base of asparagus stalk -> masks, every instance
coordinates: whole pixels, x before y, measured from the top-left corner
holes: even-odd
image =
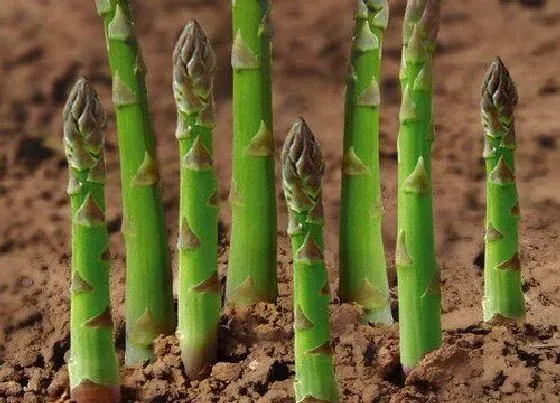
[[[107,386],[92,382],[88,380],[83,381],[71,391],[72,399],[79,403],[113,403],[120,402],[120,386]]]

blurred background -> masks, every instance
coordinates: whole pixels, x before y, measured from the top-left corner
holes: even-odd
[[[437,252],[444,276],[444,323],[478,323],[482,288],[484,196],[484,174],[479,106],[480,86],[485,69],[496,55],[502,57],[519,89],[517,173],[523,219],[521,239],[525,281],[531,321],[560,324],[560,293],[558,236],[560,213],[560,75],[560,2],[553,0],[445,0],[436,59],[435,98],[436,136],[433,167]],[[121,220],[117,146],[103,31],[92,1],[2,0],[0,4],[0,362],[17,362],[33,366],[39,358],[51,362],[58,349],[65,349],[69,225],[66,189],[67,169],[62,149],[61,111],[71,86],[79,76],[89,76],[109,113],[108,138],[108,222],[115,265],[114,285],[121,289],[124,281],[123,245],[119,231]],[[275,139],[278,150],[293,119],[304,116],[324,149],[327,165],[324,194],[327,217],[327,257],[335,283],[342,131],[344,81],[356,0],[322,1],[272,0],[274,31],[274,83]],[[215,132],[215,162],[219,180],[223,234],[229,227],[227,196],[229,189],[231,136],[230,2],[225,0],[131,1],[137,25],[137,31],[149,73],[147,79],[157,137],[170,246],[175,242],[178,203],[178,150],[174,135],[175,108],[171,86],[171,52],[185,22],[196,17],[210,37],[219,61],[215,84],[218,125]],[[391,19],[383,50],[381,157],[385,213],[384,231],[392,285],[396,285],[393,266],[396,218],[397,119],[400,93],[397,73],[402,43],[400,31],[406,0],[391,0]],[[285,226],[285,203],[278,187],[280,230]],[[117,316],[122,315],[122,290],[115,297]]]

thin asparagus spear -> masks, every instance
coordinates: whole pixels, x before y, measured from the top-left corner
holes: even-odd
[[[330,337],[329,312],[328,308],[330,297],[328,278],[323,258],[323,230],[324,220],[321,190],[321,181],[324,169],[323,156],[315,138],[303,119],[297,119],[285,141],[282,154],[282,164],[283,186],[289,212],[289,223],[288,232],[291,236],[294,259],[294,311],[296,380],[294,385],[296,398],[296,402],[339,402],[338,393],[333,364],[333,353]]]
[[[170,268],[155,146],[155,139],[149,110],[147,93],[144,79],[146,71],[138,45],[127,0],[96,0],[98,14],[103,17],[113,84],[113,101],[116,111],[120,157],[123,210],[123,230],[126,246],[127,269],[126,280],[126,364],[153,359],[152,344],[154,338],[160,334],[173,332],[175,325]]]
[[[491,65],[484,79],[482,90],[481,112],[485,143],[483,155],[486,161],[487,179],[487,208],[485,241],[484,298],[483,302],[484,320],[488,322],[504,319],[518,321],[525,317],[525,307],[521,281],[518,238],[519,206],[515,177],[515,150],[516,146],[515,125],[515,110],[518,99],[517,91],[507,69],[498,57]]]
[[[194,20],[186,25],[176,45],[173,57],[173,86],[177,108],[178,121],[176,135],[179,142],[181,162],[180,234],[178,242],[180,287],[178,309],[178,334],[182,358],[187,376],[191,379],[199,379],[205,376],[216,359],[217,349],[217,332],[220,315],[220,287],[218,275],[218,206],[217,184],[212,161],[212,130],[214,126],[213,105],[213,76],[215,69],[215,56],[207,37],[198,23]]]
[[[110,268],[107,230],[105,222],[105,139],[103,133],[105,125],[105,113],[95,91],[86,79],[80,79],[75,85],[68,99],[63,113],[64,125],[64,146],[69,165],[69,182],[68,191],[71,207],[72,231],[71,342],[69,368],[70,382],[72,398],[79,403],[90,402],[104,402],[111,403],[120,401],[120,388],[118,364],[112,335],[113,325],[111,318],[109,287],[109,272]]]
[[[431,177],[431,148],[434,138],[432,90],[432,75],[433,57],[440,16],[441,0],[408,0],[404,24],[404,47],[400,78],[403,92],[400,113],[398,184],[398,233],[396,249],[396,261],[398,281],[400,340],[401,362],[406,372],[412,369],[425,353],[437,349],[441,344],[441,308],[440,273],[435,261]]]
[[[339,248],[340,252],[340,278],[339,293],[342,301],[356,303],[363,307],[363,318],[364,322],[387,324],[392,322],[390,307],[388,297],[388,283],[384,250],[381,229],[382,211],[379,156],[379,116],[380,94],[379,88],[382,38],[388,22],[389,8],[387,0],[358,0],[354,33],[346,94],[344,140],[344,157],[342,171],[342,191],[341,195]]]
[[[276,203],[274,170],[270,68],[270,43],[269,8],[267,0],[235,0],[232,4],[234,41],[232,51],[233,85],[233,146],[232,177],[230,199],[232,215],[231,240],[227,281],[227,301],[232,304],[249,305],[259,301],[274,301],[277,294],[276,269]]]

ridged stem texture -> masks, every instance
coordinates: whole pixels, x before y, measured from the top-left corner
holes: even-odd
[[[120,386],[118,364],[112,333],[113,325],[111,318],[109,287],[110,268],[107,230],[105,220],[105,151],[103,130],[105,125],[105,113],[95,91],[86,79],[80,79],[73,88],[63,112],[64,126],[64,146],[69,165],[69,177],[68,194],[70,199],[72,228],[71,313],[70,327],[71,341],[69,368],[71,394],[73,399],[79,403],[100,402],[120,402]]]
[[[173,57],[173,85],[178,117],[176,136],[179,142],[181,166],[179,237],[177,244],[179,259],[178,335],[183,363],[187,376],[191,379],[199,379],[205,376],[216,359],[217,351],[217,333],[220,314],[220,284],[218,274],[218,215],[219,209],[217,183],[212,160],[212,130],[214,126],[213,105],[213,76],[215,68],[215,55],[206,36],[197,22],[193,21],[186,25],[176,45]]]
[[[435,261],[431,166],[431,150],[434,137],[432,87],[433,71],[433,57],[440,18],[441,0],[408,0],[404,24],[404,43],[400,75],[402,94],[398,143],[398,232],[396,250],[396,262],[398,281],[400,344],[401,363],[406,371],[411,370],[426,353],[436,349],[441,345],[441,307],[440,272]]]
[[[230,199],[232,217],[229,262],[227,281],[227,302],[236,305],[248,305],[261,301],[273,302],[277,296],[276,264],[277,228],[274,165],[274,148],[272,116],[272,102],[270,57],[271,33],[268,2],[264,0],[234,0],[232,4],[233,26],[232,68],[233,72],[233,144],[232,177]]]
[[[149,110],[145,79],[146,71],[135,35],[127,0],[96,0],[97,10],[104,20],[109,62],[112,76],[113,98],[116,113],[120,159],[123,212],[123,232],[126,248],[126,363],[130,364],[153,359],[152,343],[156,335],[173,333],[175,326],[175,320],[172,296],[172,286],[160,185],[155,147],[155,139]]]
[[[515,176],[515,152],[516,146],[515,111],[518,100],[517,89],[501,59],[496,59],[491,65],[484,79],[482,90],[481,113],[484,131],[484,150],[483,155],[486,164],[487,178],[487,207],[485,240],[484,297],[483,304],[484,320],[488,322],[505,320],[516,321],[523,319],[525,315],[525,305],[521,282],[518,238],[520,213]]]
[[[387,0],[370,0],[366,3],[362,0],[358,0],[346,92],[341,204],[340,211],[340,234],[339,239],[340,261],[340,275],[339,294],[342,301],[356,303],[363,308],[363,322],[387,324],[392,322],[388,293],[388,283],[381,227],[382,219],[382,210],[379,155],[379,118],[380,92],[379,88],[382,38],[388,22],[389,8]]]
[[[289,219],[288,233],[292,238],[293,255],[295,355],[296,373],[294,387],[297,402],[339,402],[337,384],[334,374],[333,357],[330,335],[329,312],[330,295],[328,278],[323,256],[323,231],[324,219],[321,189],[321,182],[324,169],[323,155],[310,130],[303,119],[297,119],[285,141],[282,154],[282,169],[283,187],[288,207]]]

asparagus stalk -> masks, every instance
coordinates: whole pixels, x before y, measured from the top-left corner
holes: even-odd
[[[213,76],[215,69],[215,56],[207,37],[198,23],[194,20],[186,25],[176,45],[173,55],[173,85],[178,117],[176,136],[179,142],[181,163],[180,233],[178,242],[179,258],[179,273],[178,334],[182,358],[187,376],[191,379],[199,379],[206,375],[217,354],[217,331],[220,314],[220,287],[218,275],[218,208],[217,183],[212,163],[213,93]]]
[[[484,298],[483,302],[484,320],[488,322],[504,319],[514,321],[523,319],[525,315],[525,306],[521,283],[518,236],[519,208],[515,176],[515,150],[516,146],[515,125],[515,109],[517,105],[518,97],[516,88],[507,69],[498,57],[491,65],[485,76],[482,88],[481,112],[485,143],[483,156],[486,162],[487,178],[487,208],[485,241]]]
[[[227,299],[230,304],[249,305],[259,301],[274,301],[277,294],[276,271],[276,204],[273,147],[270,65],[270,45],[269,7],[267,0],[234,0],[232,4],[234,41],[232,51],[233,85],[233,153],[230,201],[232,214],[231,240],[227,284]]]
[[[105,125],[105,112],[94,90],[86,79],[80,79],[75,85],[68,99],[63,113],[64,125],[64,146],[69,165],[69,181],[68,192],[70,200],[72,225],[71,322],[71,349],[69,367],[70,382],[72,398],[79,403],[90,402],[120,402],[120,393],[118,363],[112,336],[113,325],[111,318],[109,288],[109,272],[110,268],[107,230],[105,222],[105,151],[103,130]]]
[[[398,176],[398,233],[396,249],[396,262],[398,281],[400,344],[401,362],[406,372],[414,367],[424,354],[441,346],[441,308],[440,273],[435,261],[431,177],[431,148],[434,138],[432,90],[432,75],[433,57],[440,16],[441,0],[408,0],[404,24],[404,45],[400,79],[403,92],[400,113],[400,130],[398,140],[399,157]]]
[[[344,138],[344,154],[342,170],[342,191],[341,195],[339,247],[340,253],[340,276],[339,293],[342,301],[356,303],[364,309],[363,320],[366,322],[387,324],[392,322],[390,307],[388,297],[388,283],[381,228],[382,209],[380,181],[379,146],[379,116],[380,94],[379,88],[382,38],[388,22],[389,8],[387,0],[358,0],[346,94]]]
[[[103,17],[113,84],[113,101],[116,111],[121,170],[123,210],[123,230],[126,246],[127,269],[126,278],[126,364],[153,359],[152,343],[157,334],[173,332],[175,325],[170,268],[167,247],[167,241],[156,157],[155,140],[149,109],[145,80],[146,71],[138,45],[127,0],[96,0],[98,14]]]
[[[289,219],[288,233],[291,237],[294,256],[294,303],[295,355],[296,373],[295,388],[296,402],[339,402],[336,380],[334,376],[333,355],[330,338],[329,312],[328,308],[330,297],[328,278],[323,258],[323,231],[324,219],[321,189],[321,181],[324,169],[323,157],[320,149],[311,131],[304,120],[300,118],[294,124],[285,141],[282,153],[282,162],[283,188],[288,207]]]

